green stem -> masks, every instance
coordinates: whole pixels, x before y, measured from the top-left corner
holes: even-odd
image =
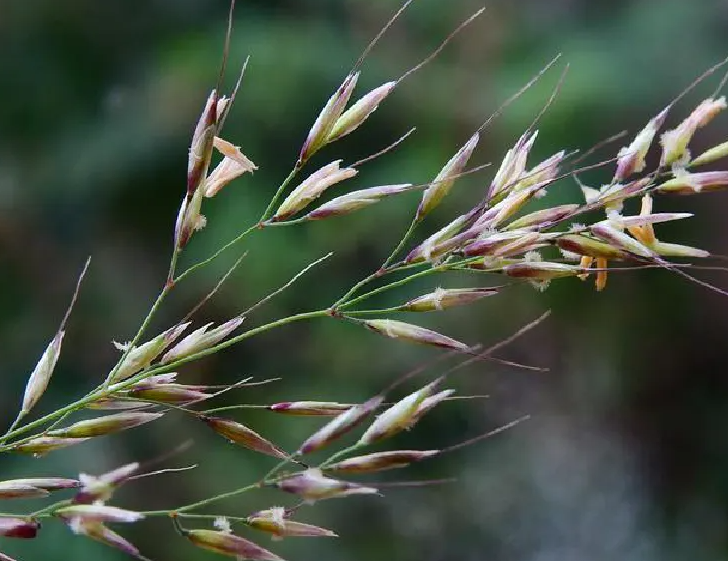
[[[396,312],[406,311],[403,306],[396,306],[392,307],[379,309],[362,310],[348,311],[346,313],[347,316],[360,316],[379,315],[383,315]]]
[[[388,284],[361,295],[342,304],[341,307],[349,307],[378,294],[397,287],[402,286],[416,279],[433,274],[444,271],[451,267],[447,263],[439,266],[424,270]]]
[[[357,451],[364,446],[358,443],[356,443],[335,453],[322,463],[318,467],[323,470],[328,466],[332,465],[335,461],[344,456],[348,455]]]
[[[301,169],[301,164],[297,163],[281,184],[260,218],[259,222],[264,222],[270,218],[278,201],[289,184]]]
[[[419,222],[416,216],[410,224],[407,230],[402,238],[398,244],[380,268],[381,269],[386,269],[392,262],[409,240],[414,232],[415,229]]]
[[[376,279],[397,270],[402,270],[398,267],[388,268],[392,261],[407,242],[411,236],[418,222],[416,218],[411,222],[407,231],[394,250],[379,269],[357,283],[341,297],[330,307],[335,310],[340,307],[349,306],[348,300],[352,296],[361,288]]]
[[[227,243],[219,249],[211,256],[191,266],[178,276],[173,282],[174,284],[178,283],[195,271],[207,265],[219,257],[219,256],[230,248],[236,245],[253,231],[259,229],[259,224],[254,224],[242,232],[235,238]]]
[[[262,483],[255,483],[227,492],[210,497],[181,507],[172,511],[181,513],[196,509],[224,499],[231,498],[247,492],[261,487]],[[150,516],[169,513],[169,511],[152,511],[144,513],[145,515]]]

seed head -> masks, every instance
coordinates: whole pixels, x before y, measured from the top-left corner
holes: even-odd
[[[675,177],[665,182],[658,187],[658,191],[665,193],[684,195],[691,195],[696,193],[718,191],[728,187],[728,171],[720,171],[693,173],[683,171],[675,174]]]
[[[37,456],[45,455],[46,453],[72,445],[79,444],[87,440],[87,438],[62,438],[51,436],[34,438],[22,444],[17,444],[12,447],[13,451],[21,453],[28,453]]]
[[[520,218],[515,220],[506,226],[505,230],[511,230],[532,228],[559,221],[572,214],[581,205],[575,204],[566,204],[540,210],[525,215]]]
[[[609,259],[624,259],[627,255],[624,251],[604,242],[595,239],[591,237],[579,234],[566,234],[557,238],[556,243],[560,249],[580,255],[592,257],[601,257]]]
[[[359,440],[358,444],[362,446],[371,444],[378,441],[392,436],[412,426],[413,419],[416,414],[419,407],[426,398],[432,396],[442,379],[438,379],[417,391],[412,393],[394,404],[379,415]]]
[[[177,251],[182,250],[187,244],[195,232],[203,229],[206,225],[206,217],[201,214],[201,207],[204,194],[203,190],[199,189],[190,196],[186,196],[182,201],[175,225],[175,247]]]
[[[111,499],[115,490],[137,472],[140,466],[136,461],[125,465],[99,476],[95,476],[82,473],[78,476],[81,483],[81,488],[75,496],[73,500],[74,504],[91,504],[97,502],[105,502]]]
[[[413,426],[428,412],[440,403],[446,400],[455,393],[455,390],[447,389],[431,395],[427,397],[420,403],[411,420],[409,427]]]
[[[298,401],[296,402],[282,402],[273,404],[268,407],[269,410],[284,414],[306,416],[336,416],[354,407],[354,404],[346,404],[334,402],[304,401]]]
[[[631,175],[642,171],[645,166],[645,158],[657,132],[662,127],[669,110],[669,106],[648,122],[646,126],[642,129],[629,145],[622,148],[618,153],[617,168],[614,179],[617,182],[621,182]]]
[[[188,327],[189,323],[183,323],[165,331],[151,340],[141,345],[130,350],[119,367],[108,379],[109,383],[113,383],[122,381],[130,377],[151,364],[164,350],[168,346],[178,338],[184,330]],[[127,346],[121,344],[115,343],[116,347],[120,350],[125,351]]]
[[[338,537],[335,533],[327,529],[316,526],[287,519],[286,509],[283,507],[272,507],[272,508],[256,512],[247,517],[246,522],[250,527],[273,534],[274,539],[281,539],[284,537]]]
[[[331,133],[342,114],[349,100],[358,80],[359,72],[348,75],[342,84],[330,98],[315,121],[301,150],[299,157],[299,161],[301,164],[305,162],[316,152],[328,142]]]
[[[277,482],[275,486],[286,492],[294,494],[309,502],[334,498],[341,498],[358,494],[378,494],[378,490],[374,488],[355,483],[338,480],[324,476],[318,468],[312,468],[288,477]]]
[[[558,263],[541,261],[539,262],[528,262],[514,263],[503,267],[503,271],[506,275],[517,278],[525,278],[540,281],[545,281],[568,276],[573,276],[584,272],[582,267],[563,263]]]
[[[26,386],[21,408],[20,415],[25,415],[31,410],[46,390],[60,354],[62,341],[65,332],[62,330],[57,332],[52,340],[47,347],[30,376]]]
[[[433,457],[439,454],[440,450],[428,450],[424,451],[406,450],[380,452],[349,458],[326,467],[326,470],[341,473],[368,473],[407,467],[412,463]]]
[[[344,215],[372,205],[378,202],[387,196],[404,192],[411,188],[412,184],[400,184],[375,187],[351,192],[336,198],[322,205],[305,216],[304,218],[308,220],[318,220],[334,216]]]
[[[357,174],[357,169],[350,167],[340,169],[341,160],[336,160],[313,173],[293,190],[283,202],[278,209],[272,220],[277,221],[284,220],[305,208],[309,203],[317,198],[329,187],[346,179],[353,177]]]
[[[33,520],[16,517],[0,517],[0,536],[26,539],[30,539],[36,537],[40,524]]]
[[[460,216],[429,237],[423,242],[409,253],[405,259],[406,263],[413,263],[423,261],[430,261],[440,256],[438,248],[458,234],[464,228],[473,221],[477,214],[478,209],[474,209]]]
[[[457,178],[462,172],[476,147],[479,140],[479,134],[475,133],[444,166],[424,193],[423,198],[417,210],[416,220],[421,220],[434,209],[449,192],[452,188]]]
[[[206,175],[212,155],[214,137],[217,131],[217,113],[219,97],[214,89],[208,98],[205,106],[194,131],[189,153],[187,181],[187,198],[197,191]]]
[[[216,136],[213,143],[215,148],[223,154],[224,158],[209,175],[205,182],[204,196],[209,198],[214,196],[226,185],[246,172],[252,172],[256,170],[257,166],[241,152],[240,148]]]
[[[243,425],[232,420],[219,417],[203,416],[199,418],[216,432],[233,443],[263,454],[275,457],[281,459],[288,459],[289,455],[269,441],[264,438],[254,431]]]
[[[24,478],[4,481],[0,482],[0,499],[25,498],[32,498],[48,496],[50,491],[73,488],[78,487],[79,483],[77,480],[62,478]]]
[[[490,186],[488,193],[488,198],[490,199],[499,195],[515,185],[524,173],[529,152],[535,141],[538,134],[538,130],[531,133],[528,130],[506,154]]]
[[[271,552],[246,539],[227,531],[222,531],[202,529],[196,529],[192,530],[181,530],[183,535],[196,546],[218,553],[242,560],[261,561],[283,561],[283,559]]]
[[[656,253],[661,256],[670,257],[681,257],[686,258],[690,257],[703,258],[710,257],[710,252],[693,247],[684,245],[664,242],[657,240],[649,247]]]
[[[342,413],[318,430],[303,443],[299,448],[297,455],[309,454],[326,446],[344,434],[348,432],[360,424],[367,417],[380,406],[384,399],[382,396],[376,396],[363,403],[354,406]]]
[[[431,330],[412,324],[395,320],[387,319],[375,319],[373,320],[366,320],[362,322],[366,327],[373,331],[394,339],[401,339],[415,343],[461,351],[462,352],[470,352],[470,346]]]
[[[153,384],[142,381],[125,394],[129,397],[162,403],[177,404],[183,404],[202,401],[209,398],[210,394],[200,390],[197,386],[192,386],[180,384]]]
[[[717,99],[709,98],[701,102],[689,116],[675,128],[664,133],[661,138],[661,142],[663,149],[660,166],[669,166],[674,164],[687,163],[689,156],[688,146],[695,132],[706,125],[720,112],[728,106],[724,96]]]
[[[691,167],[703,165],[711,163],[728,155],[728,141],[727,141],[707,150],[699,156],[692,160],[689,165]]]
[[[423,295],[408,302],[399,308],[404,311],[419,312],[439,311],[453,307],[469,304],[485,297],[497,294],[499,290],[498,288],[474,288],[446,289],[438,288],[434,292]]]
[[[617,248],[642,257],[654,257],[654,253],[642,243],[614,227],[607,221],[603,221],[595,224],[590,227],[590,231],[596,236]]]
[[[135,427],[155,420],[161,417],[164,413],[130,412],[124,412],[80,421],[75,423],[65,428],[55,430],[48,434],[54,437],[69,438],[75,439],[102,436],[115,433]]]
[[[109,546],[117,549],[133,557],[141,558],[139,550],[127,540],[115,532],[105,526],[103,523],[91,520],[85,520],[81,518],[71,518],[68,523],[71,530],[78,535],[82,535]]]
[[[77,504],[69,506],[62,507],[53,512],[55,515],[69,522],[76,520],[83,522],[118,523],[133,523],[145,518],[141,513],[103,504]]]
[[[367,93],[357,101],[338,118],[334,126],[326,139],[326,143],[332,142],[352,132],[357,128],[377,109],[379,105],[391,92],[397,83],[393,81],[384,84]]]

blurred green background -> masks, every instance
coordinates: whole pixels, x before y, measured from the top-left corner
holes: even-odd
[[[528,413],[532,420],[487,442],[379,480],[458,478],[445,486],[387,489],[385,498],[354,498],[303,509],[298,519],[330,527],[342,536],[336,540],[290,540],[270,545],[267,536],[241,532],[288,559],[573,561],[592,560],[716,560],[728,558],[728,397],[725,298],[661,270],[612,275],[605,293],[595,293],[591,284],[566,279],[540,294],[525,285],[461,310],[410,319],[471,343],[493,343],[550,308],[550,320],[502,352],[502,357],[551,368],[546,374],[482,363],[450,380],[460,395],[487,394],[489,398],[445,404],[388,447],[431,448],[451,444]],[[110,341],[130,339],[165,277],[175,215],[185,184],[186,157],[191,131],[217,74],[228,6],[225,0],[4,0],[0,7],[0,407],[3,427],[13,419],[28,373],[57,327],[84,259],[92,254],[93,262],[68,329],[60,364],[38,412],[69,402],[100,381],[118,356]],[[721,0],[491,0],[485,13],[433,62],[403,83],[363,128],[316,156],[314,167],[339,157],[350,163],[379,149],[415,125],[418,131],[396,151],[363,168],[355,186],[428,181],[491,112],[560,51],[571,67],[559,98],[542,119],[532,162],[563,148],[587,147],[622,129],[637,130],[706,68],[728,55],[728,4]],[[252,60],[224,133],[261,168],[231,185],[205,206],[209,226],[194,238],[182,260],[186,265],[208,254],[254,221],[292,164],[318,110],[399,2],[388,0],[246,0],[238,4],[226,91],[247,54]],[[350,217],[256,234],[243,245],[249,253],[238,271],[198,315],[197,322],[224,321],[243,310],[319,256],[333,250],[334,257],[245,321],[247,326],[327,304],[380,264],[404,231],[419,197],[407,194]],[[246,376],[283,378],[277,383],[228,394],[219,404],[305,399],[362,400],[437,352],[379,338],[349,324],[324,319],[279,329],[184,369],[182,380],[221,384]],[[230,446],[190,419],[172,413],[154,425],[35,459],[2,455],[1,477],[100,473],[125,462],[152,459],[191,438],[195,445],[164,465],[201,464],[196,470],[141,481],[118,492],[115,504],[137,509],[169,508],[251,482],[272,465],[269,460]],[[358,93],[402,74],[433,50],[445,35],[482,4],[471,0],[417,0],[365,61]],[[658,230],[665,238],[728,254],[723,194],[697,198],[657,199],[657,210],[678,209],[699,213],[697,219]],[[37,540],[20,543],[1,538],[0,549],[23,560],[118,560],[124,556],[49,522]],[[476,163],[498,162],[546,101],[559,76],[556,68],[490,126],[474,157]],[[177,538],[167,520],[154,520],[121,531],[154,560],[215,558]],[[242,246],[181,284],[152,326],[157,332],[183,317],[243,250]],[[290,450],[316,428],[318,422],[253,411],[233,415]],[[425,226],[431,231],[479,199],[493,172],[465,178]],[[267,490],[229,501],[213,511],[240,515],[291,499]],[[432,280],[389,295],[381,304],[394,304],[435,287],[499,281],[470,276]],[[679,103],[668,124],[673,125],[715,88],[717,76]],[[699,134],[695,147],[706,148],[726,139],[724,116]],[[552,187],[549,201],[564,202],[578,196],[573,180]],[[586,173],[581,179],[593,185],[608,179],[610,170]],[[727,276],[696,270],[701,277],[727,288]],[[596,158],[613,156],[619,144],[603,150]]]

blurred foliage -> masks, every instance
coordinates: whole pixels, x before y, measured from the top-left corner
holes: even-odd
[[[273,549],[288,559],[364,559],[641,560],[725,559],[728,554],[728,388],[723,337],[728,325],[725,300],[665,271],[613,274],[603,295],[577,280],[560,281],[542,295],[523,286],[464,310],[423,318],[420,322],[467,341],[495,342],[550,307],[554,313],[547,323],[502,353],[504,358],[551,367],[546,375],[483,363],[452,379],[460,394],[489,394],[489,399],[449,403],[396,442],[413,448],[446,445],[529,412],[532,421],[491,441],[390,477],[394,480],[457,477],[446,487],[388,490],[386,499],[333,501],[302,512],[303,520],[333,528],[341,539],[276,543]],[[14,415],[27,373],[55,330],[86,255],[94,260],[66,336],[63,356],[42,407],[48,411],[79,396],[106,373],[117,355],[109,341],[129,339],[148,309],[166,273],[174,217],[183,191],[189,136],[218,69],[228,6],[225,0],[4,0],[0,5],[0,205],[0,410],[6,425]],[[396,151],[363,168],[356,185],[427,181],[485,118],[560,51],[571,68],[558,98],[542,119],[533,161],[563,148],[587,147],[625,128],[635,131],[705,69],[728,54],[728,4],[719,0],[492,0],[483,15],[430,64],[408,79],[360,131],[325,150],[313,166],[339,157],[351,162],[380,149],[414,125],[418,131]],[[207,255],[253,221],[290,168],[319,108],[399,3],[392,0],[247,0],[237,8],[227,88],[247,54],[252,58],[224,136],[242,147],[261,169],[227,188],[208,208],[209,227],[190,244],[185,264]],[[383,260],[404,230],[418,199],[412,194],[357,214],[293,229],[271,229],[251,238],[242,267],[201,312],[198,322],[228,320],[328,250],[336,255],[247,321],[258,322],[329,303]],[[343,323],[320,321],[280,329],[187,368],[184,379],[224,384],[248,375],[282,381],[229,395],[223,401],[261,403],[297,398],[359,400],[380,390],[390,379],[437,354],[381,339]],[[152,459],[191,438],[195,446],[168,462],[177,465],[200,463],[199,469],[128,486],[116,503],[141,509],[169,507],[255,480],[271,463],[227,445],[190,420],[171,415],[156,425],[35,460],[3,457],[2,476],[98,473],[126,461]],[[458,23],[481,6],[476,0],[417,0],[365,61],[358,92],[395,78],[424,58]],[[478,162],[497,162],[541,108],[559,77],[554,69],[491,125],[477,153]],[[666,236],[728,254],[721,194],[694,199],[658,199],[657,208],[698,212],[691,224],[664,228]],[[120,560],[117,554],[50,523],[38,541],[0,544],[0,548],[24,560]],[[125,532],[151,559],[210,559],[175,536],[168,521],[154,520]],[[153,326],[161,330],[180,317],[206,293],[234,258],[233,252],[181,285]],[[235,416],[291,449],[313,430],[317,423],[253,412]],[[478,199],[493,170],[463,180],[425,227],[431,230]],[[272,492],[251,494],[224,507],[242,515],[282,499]],[[677,105],[672,124],[715,87],[715,78]],[[725,116],[697,137],[700,148],[725,140]],[[573,181],[562,181],[549,196],[566,200],[578,195]],[[425,284],[389,295],[382,304],[398,302],[432,286]],[[583,181],[598,185],[608,171],[584,173]],[[449,286],[465,286],[478,276],[442,279]],[[619,145],[603,149],[598,156],[612,157]],[[725,275],[710,279],[725,288]]]

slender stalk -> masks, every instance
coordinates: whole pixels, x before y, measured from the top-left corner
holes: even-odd
[[[407,230],[402,238],[398,244],[380,268],[380,270],[385,270],[391,264],[394,259],[404,247],[413,235],[415,229],[419,222],[415,216],[411,222]]]
[[[358,443],[356,443],[339,451],[335,453],[317,467],[320,469],[326,469],[326,467],[332,464],[337,460],[342,457],[348,455],[357,451],[364,446]]]
[[[281,184],[260,218],[259,222],[264,222],[270,218],[278,201],[287,187],[301,169],[302,165],[297,162],[295,166]]]
[[[219,257],[219,256],[230,248],[236,245],[251,233],[259,228],[258,224],[254,224],[242,232],[235,238],[224,245],[209,257],[191,266],[174,279],[173,283],[176,284],[180,282],[189,275],[195,271],[207,265]]]
[[[181,513],[196,509],[224,499],[231,498],[252,490],[262,487],[261,482],[252,484],[230,491],[220,494],[174,509],[174,513]],[[169,514],[170,511],[153,511],[143,514],[148,515]]]
[[[357,283],[333,304],[331,308],[335,310],[340,307],[348,305],[347,301],[361,288],[368,284],[372,281],[384,275],[395,271],[397,268],[388,269],[389,266],[399,252],[411,237],[418,222],[416,218],[414,218],[401,240],[379,269]]]
[[[172,371],[183,364],[194,361],[222,350],[243,340],[278,327],[300,320],[331,316],[328,310],[317,310],[317,311],[301,313],[286,317],[252,329],[219,344],[171,363],[148,369],[124,381],[114,385],[112,390],[108,387],[101,387],[72,403],[14,430],[3,437],[3,443],[16,436],[30,431],[78,410],[91,403],[101,398],[107,397],[114,392],[129,388],[140,381],[151,376]],[[0,446],[0,452],[10,449],[14,444]]]

